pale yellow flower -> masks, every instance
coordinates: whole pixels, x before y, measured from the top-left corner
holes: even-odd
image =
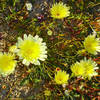
[[[26,65],[29,65],[31,63],[36,65],[40,65],[40,64],[39,60],[44,61],[47,57],[47,53],[46,49],[47,49],[46,43],[41,42],[43,41],[42,38],[38,38],[40,37],[36,35],[34,38],[32,35],[28,35],[28,37],[25,33],[24,35],[24,39],[21,39],[19,36],[17,46],[18,50],[17,51],[17,55],[21,58],[19,59],[23,59],[23,62],[22,63]]]
[[[62,84],[62,85],[67,83],[67,82],[69,78],[69,74],[65,74],[67,73],[64,71],[60,71],[62,70],[58,71],[57,70],[57,74],[55,74],[55,82],[58,84]]]
[[[15,62],[14,58],[15,60],[14,55],[7,53],[1,53],[0,51],[0,74],[3,74],[1,75],[6,76],[12,73],[13,73],[13,71],[15,70],[16,64],[16,60]]]
[[[100,51],[100,39],[99,38],[95,38],[95,35],[89,35],[89,36],[85,38],[84,43],[85,50],[90,53],[96,55],[98,51],[99,53]]]
[[[80,62],[83,66],[85,69],[85,73],[83,75],[84,79],[85,78],[91,79],[91,77],[97,75],[98,73],[94,70],[98,69],[96,62],[95,62],[90,59],[86,60],[86,59],[82,60]]]
[[[66,6],[66,5],[61,2],[57,3],[55,3],[50,10],[51,14],[51,17],[58,19],[61,19],[66,17],[70,15],[69,8],[70,10],[70,8]]]
[[[90,60],[92,59],[86,60],[86,57],[85,59],[80,61],[81,62],[77,62],[71,66],[71,70],[75,77],[76,76],[82,76],[84,78],[88,78],[89,79],[93,76],[97,75],[97,71],[96,73],[95,69],[98,69],[97,65],[94,61]]]
[[[85,72],[85,68],[84,67],[80,62],[77,62],[71,66],[71,70],[75,76],[83,76]]]

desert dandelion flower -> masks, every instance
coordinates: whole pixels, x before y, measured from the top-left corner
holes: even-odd
[[[95,69],[98,69],[96,62],[95,62],[90,59],[87,60],[86,57],[85,59],[80,61],[81,62],[77,62],[71,66],[71,70],[75,77],[76,76],[82,76],[84,78],[88,78],[89,79],[93,76],[97,75],[97,71],[96,73]]]
[[[69,74],[65,74],[67,73],[64,71],[60,71],[62,70],[58,71],[57,72],[55,75],[55,82],[58,84],[62,84],[60,85],[66,84],[69,78]]]
[[[16,60],[15,62],[14,58],[15,60],[14,55],[7,53],[1,53],[0,51],[0,74],[3,74],[1,75],[6,76],[12,73],[13,73],[13,71],[15,70],[16,64]]]
[[[64,4],[61,2],[57,3],[55,3],[50,10],[51,14],[52,17],[57,19],[61,19],[66,17],[70,15],[69,8],[70,7],[68,7]]]
[[[21,60],[22,58],[23,60],[23,62],[22,63],[26,65],[29,65],[31,63],[36,65],[40,65],[40,64],[39,60],[44,61],[47,57],[47,53],[46,48],[47,50],[46,43],[41,42],[43,41],[41,37],[40,39],[38,35],[37,34],[34,38],[32,35],[28,35],[28,37],[25,33],[24,35],[24,39],[21,39],[19,36],[17,46],[18,49],[17,52],[18,50],[17,54]]]
[[[84,79],[85,78],[91,79],[91,77],[97,75],[98,73],[94,70],[98,69],[96,62],[95,62],[90,59],[87,60],[86,57],[85,59],[80,61],[80,65],[81,63],[85,69],[85,73],[83,75]]]
[[[95,35],[89,35],[89,36],[85,38],[84,43],[85,50],[90,53],[96,55],[98,51],[99,53],[100,51],[100,39],[99,38],[95,38]]]
[[[83,76],[85,71],[85,69],[81,63],[79,62],[77,62],[71,66],[71,70],[74,76]]]

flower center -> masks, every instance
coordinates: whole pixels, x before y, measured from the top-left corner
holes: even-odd
[[[61,14],[58,13],[55,15],[59,16]]]
[[[62,81],[62,79],[63,78],[59,77],[59,81]]]
[[[34,59],[38,59],[38,58],[40,54],[40,48],[39,44],[31,40],[28,40],[24,42],[20,47],[20,53],[24,59],[28,59],[26,60],[31,61]]]

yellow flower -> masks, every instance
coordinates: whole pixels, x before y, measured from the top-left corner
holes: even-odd
[[[61,2],[54,4],[50,10],[51,14],[52,17],[57,19],[61,19],[66,17],[70,15],[69,8],[70,10],[70,8],[66,6],[66,5]]]
[[[95,55],[96,54],[98,53],[96,52],[100,52],[100,39],[99,38],[95,38],[95,35],[89,35],[89,36],[85,38],[84,42],[84,46],[87,52],[88,51],[90,53]]]
[[[98,73],[94,70],[97,69],[98,69],[96,62],[95,62],[90,59],[86,60],[86,59],[82,60],[80,62],[83,66],[85,68],[85,72],[83,76],[85,78],[91,79],[91,77],[97,75]]]
[[[89,78],[89,79],[93,76],[97,75],[96,71],[94,70],[99,68],[97,66],[96,68],[97,64],[95,62],[90,59],[88,60],[86,60],[86,57],[85,59],[80,61],[81,62],[77,62],[71,66],[71,70],[75,76],[81,76],[85,78]]]
[[[65,74],[67,73],[64,71],[60,71],[62,70],[58,71],[57,70],[57,74],[55,74],[55,82],[58,84],[66,84],[69,78],[69,74]]]
[[[47,50],[46,43],[41,42],[43,41],[41,37],[40,39],[37,35],[34,37],[32,35],[28,35],[28,37],[25,33],[24,35],[24,39],[22,40],[19,36],[18,40],[17,47],[18,48],[17,53],[20,59],[23,59],[23,62],[22,63],[26,65],[29,65],[31,63],[36,65],[40,65],[40,64],[39,60],[44,61],[47,57],[46,53],[47,54],[46,48]]]
[[[83,76],[84,75],[85,69],[81,63],[77,62],[71,66],[71,70],[75,76]]]
[[[48,29],[47,33],[50,37],[51,36],[53,32],[49,29]]]
[[[12,55],[8,53],[9,54],[6,53],[2,54],[4,53],[0,53],[0,74],[3,74],[1,75],[6,76],[10,74],[14,71],[16,65],[16,61],[14,59],[14,55]]]

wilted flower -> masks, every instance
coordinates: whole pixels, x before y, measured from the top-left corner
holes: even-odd
[[[85,38],[84,42],[84,46],[87,52],[88,51],[90,53],[95,55],[96,54],[98,53],[96,52],[100,52],[100,39],[99,38],[95,38],[95,35],[89,35],[89,36]]]
[[[54,4],[50,10],[51,14],[52,17],[57,19],[61,19],[66,17],[70,15],[69,8],[70,10],[70,8],[66,6],[66,5],[61,2]]]
[[[60,71],[62,70],[58,71],[57,72],[55,75],[55,82],[58,84],[66,84],[69,78],[69,74],[65,74],[67,73],[64,71]]]
[[[32,35],[28,35],[28,37],[25,33],[24,35],[24,39],[22,40],[19,36],[17,46],[18,49],[17,52],[18,50],[17,55],[21,58],[19,59],[23,59],[23,62],[22,63],[26,65],[29,65],[31,63],[36,65],[40,65],[40,64],[39,60],[44,61],[47,57],[47,53],[46,49],[47,49],[46,43],[41,42],[43,41],[42,38],[38,38],[40,37],[36,35],[34,38]]]
[[[3,74],[1,75],[6,76],[12,73],[13,73],[14,69],[15,71],[16,61],[14,60],[14,58],[15,60],[14,55],[7,53],[1,53],[0,51],[0,74]]]

